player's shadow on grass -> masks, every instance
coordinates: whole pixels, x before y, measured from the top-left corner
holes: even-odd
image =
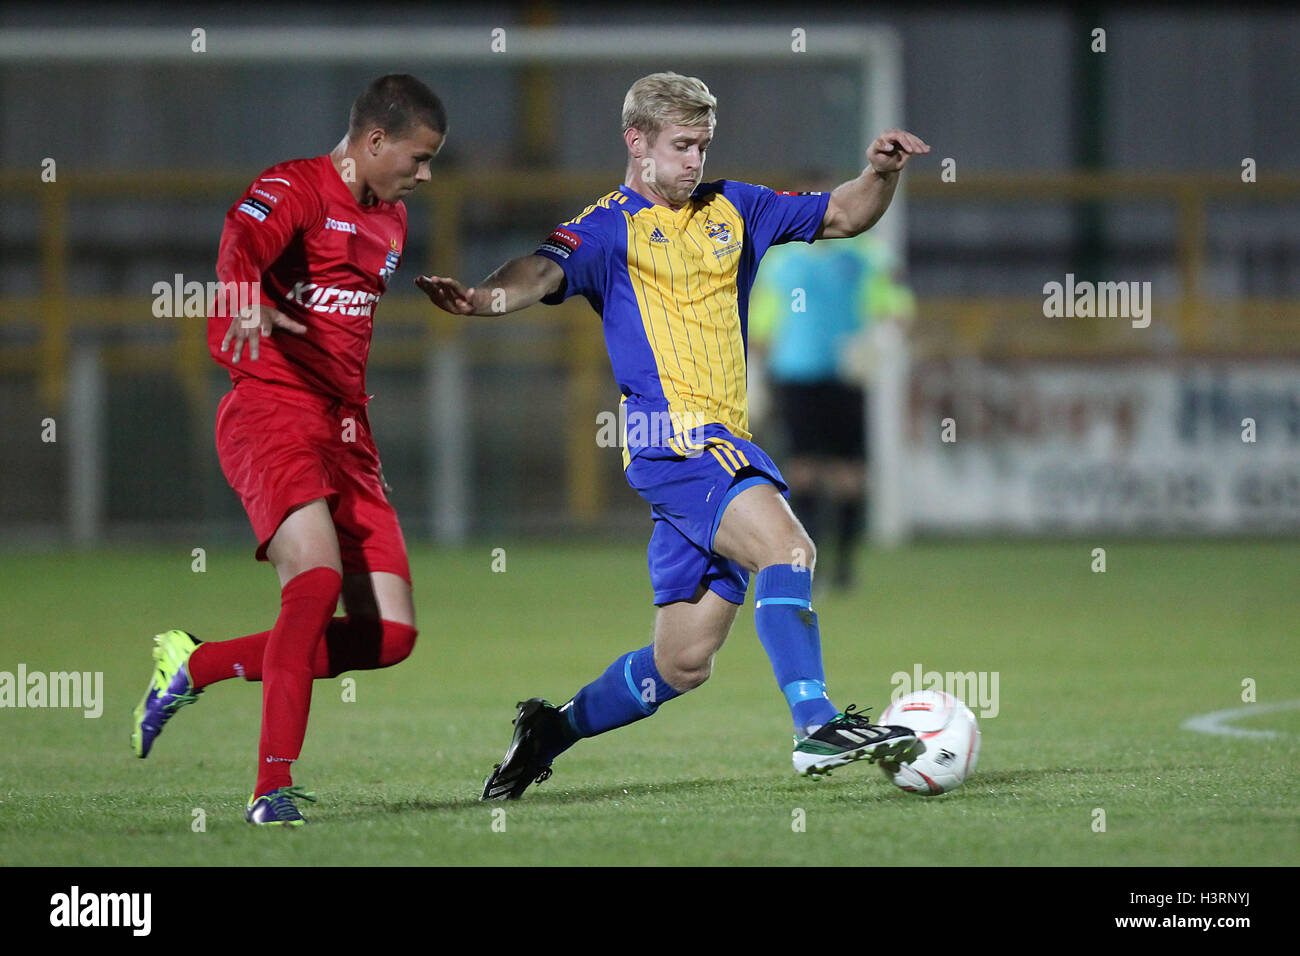
[[[720,778],[715,776],[648,783],[628,781],[627,785],[553,788],[545,784],[531,787],[520,801],[479,801],[478,791],[467,793],[465,797],[447,800],[430,800],[410,799],[357,803],[348,815],[354,818],[378,817],[390,814],[449,811],[506,806],[555,806],[611,802],[621,799],[642,798],[658,794],[680,794],[736,787],[765,788],[767,782],[757,777]]]
[[[941,797],[945,803],[954,800],[999,802],[1017,791],[1035,787],[1039,784],[1055,783],[1068,778],[1097,775],[1131,775],[1134,768],[1114,767],[1046,767],[987,772],[978,772],[960,787]],[[826,789],[821,795],[823,804],[887,804],[901,799],[906,804],[930,802],[931,798],[918,798],[890,785],[876,769],[870,769],[870,786],[848,786],[841,780],[838,785],[825,781],[814,783],[800,781],[800,785]]]
[[[697,777],[648,782],[629,781],[613,785],[573,786],[556,787],[551,783],[531,786],[520,801],[480,801],[476,790],[456,799],[372,801],[354,804],[347,816],[358,818],[374,818],[394,814],[438,812],[511,806],[554,807],[572,805],[611,803],[621,800],[642,800],[656,796],[708,798],[711,794],[720,794],[728,801],[779,803],[812,794],[824,803],[885,804],[902,798],[913,799],[888,784],[875,768],[844,768],[830,778],[818,782],[784,775],[778,779],[764,774],[734,777]],[[1121,772],[1107,769],[1042,768],[979,774],[962,789],[971,791],[967,796],[1000,798],[1001,794],[980,791],[983,786],[998,788],[1074,773],[1102,773]],[[862,772],[870,772],[870,777],[863,780]]]

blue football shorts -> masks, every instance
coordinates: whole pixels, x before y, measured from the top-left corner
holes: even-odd
[[[648,563],[655,605],[693,598],[702,583],[731,603],[743,606],[750,572],[738,563],[716,554],[711,547],[725,508],[734,496],[757,483],[770,483],[788,498],[788,487],[775,463],[758,445],[733,435],[725,426],[715,423],[692,429],[690,447],[650,447],[636,451],[624,473],[630,486],[650,504],[654,526],[648,549]]]

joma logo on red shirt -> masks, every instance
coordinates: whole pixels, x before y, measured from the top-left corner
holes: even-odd
[[[353,316],[371,316],[375,304],[379,298],[379,294],[360,290],[340,289],[336,287],[323,287],[307,282],[297,282],[288,294],[288,298],[295,303],[313,311],[321,313],[335,313]]]

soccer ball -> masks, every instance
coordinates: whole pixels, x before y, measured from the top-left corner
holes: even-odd
[[[880,724],[911,727],[925,748],[911,763],[880,762],[881,770],[900,789],[926,796],[940,795],[959,787],[976,766],[980,748],[980,733],[974,714],[965,704],[953,696],[941,691],[923,690],[908,694],[891,703],[881,716]]]

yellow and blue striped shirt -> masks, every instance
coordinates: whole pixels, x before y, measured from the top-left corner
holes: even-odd
[[[717,422],[741,438],[749,439],[746,392],[747,301],[761,257],[770,246],[793,240],[812,241],[825,215],[829,193],[778,193],[765,187],[723,180],[700,185],[679,211],[655,204],[623,185],[553,231],[536,252],[560,264],[566,276],[563,288],[542,301],[553,305],[574,294],[584,294],[602,318],[607,349],[625,407],[624,464],[642,448],[651,446],[690,447],[690,430]]]

